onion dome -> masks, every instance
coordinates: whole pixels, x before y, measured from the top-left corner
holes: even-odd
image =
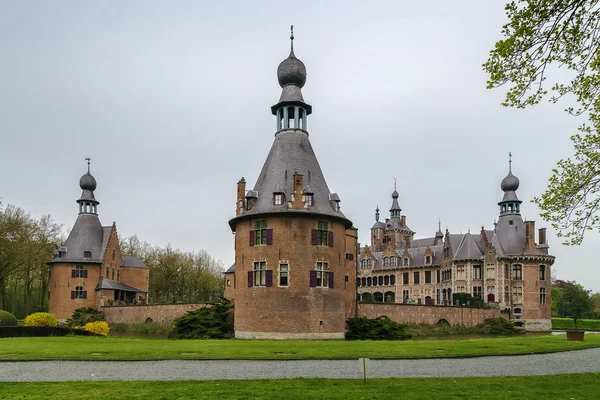
[[[520,185],[519,179],[515,176],[513,175],[511,171],[509,171],[508,175],[502,180],[501,184],[501,188],[504,192],[511,191],[516,191],[519,187],[519,183]]]
[[[81,177],[79,183],[82,190],[94,191],[97,187],[97,183],[94,177],[93,177],[88,168],[88,172]]]
[[[278,79],[279,83],[282,88],[287,85],[295,85],[301,88],[303,87],[306,81],[306,69],[304,63],[295,56],[293,49],[293,42],[294,38],[293,31],[293,25],[292,28],[290,37],[291,43],[291,50],[289,56],[279,64],[277,71]]]

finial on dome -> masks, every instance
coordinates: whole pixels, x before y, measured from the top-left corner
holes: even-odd
[[[509,172],[511,172],[512,158],[512,154],[513,153],[509,152]]]
[[[87,160],[88,169],[88,173],[90,173],[90,164],[91,158],[85,158],[86,162]]]
[[[291,29],[291,33],[290,37],[291,43],[291,51],[293,51],[293,45],[294,35],[293,30],[294,26],[292,24],[290,28]]]
[[[394,190],[398,189],[397,188],[397,184],[396,177],[394,177]]]

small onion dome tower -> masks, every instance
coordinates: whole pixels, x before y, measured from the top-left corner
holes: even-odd
[[[271,107],[271,111],[277,118],[276,133],[290,129],[298,129],[307,131],[307,116],[312,113],[312,107],[304,101],[301,90],[306,81],[306,68],[303,62],[295,56],[293,46],[294,37],[292,24],[290,37],[291,43],[290,55],[278,65],[277,74],[279,84],[282,88],[282,92],[278,103]]]
[[[392,200],[393,198],[392,205],[390,211],[390,217],[391,219],[400,218],[401,216],[401,209],[398,202],[399,195],[396,189],[396,180],[394,177],[394,190],[392,194]]]
[[[86,158],[87,163],[88,167],[87,173],[82,176],[79,183],[82,190],[82,196],[76,201],[79,205],[79,214],[92,214],[97,215],[97,207],[100,202],[95,199],[94,192],[95,188],[96,190],[97,184],[95,178],[91,175],[90,170],[90,158]]]
[[[509,173],[502,181],[500,186],[504,193],[503,199],[498,204],[500,207],[500,215],[520,215],[520,205],[522,201],[518,199],[516,191],[519,187],[519,179],[512,174],[512,153],[509,153]]]

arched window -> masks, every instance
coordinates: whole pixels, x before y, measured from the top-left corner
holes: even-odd
[[[367,286],[367,279],[363,277],[362,280],[362,285],[360,286]]]
[[[357,286],[360,287],[361,285],[361,280],[359,277],[357,280]]]
[[[378,285],[378,281],[377,277],[373,277],[373,282],[372,280],[373,286],[377,286]]]
[[[373,295],[373,301],[376,302],[383,302],[383,293],[379,292],[375,292]]]
[[[394,256],[390,257],[390,266],[396,266],[396,257],[392,257]]]
[[[372,279],[373,278],[369,277],[367,279],[367,286],[372,286]]]
[[[385,266],[389,266],[390,265],[389,262],[390,262],[389,257],[384,257],[383,261],[383,265]]]
[[[384,283],[385,285],[389,285],[390,283],[390,279],[389,279],[390,277],[389,276],[385,276],[384,279]]]
[[[395,283],[395,275],[391,275],[390,278],[390,283],[391,285],[395,285],[396,281]]]
[[[384,280],[383,276],[379,276],[378,278],[378,282],[380,286],[384,284]]]

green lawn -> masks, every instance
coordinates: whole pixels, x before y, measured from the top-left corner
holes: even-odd
[[[589,334],[583,342],[567,341],[565,336],[536,336],[450,340],[396,341],[280,341],[252,340],[158,340],[93,337],[78,337],[8,338],[0,339],[0,360],[49,359],[108,359],[112,360],[121,359],[353,359],[361,357],[378,358],[412,358],[514,354],[560,351],[596,347],[600,347],[600,335]]]
[[[552,329],[557,330],[574,329],[574,324],[572,318],[552,318]],[[588,331],[600,331],[600,319],[583,319],[578,321],[578,329],[584,329]]]
[[[276,380],[232,381],[126,382],[75,382],[53,383],[0,383],[0,392],[3,399],[37,399],[60,398],[95,399],[197,399],[301,399],[305,400],[318,399],[444,399],[484,399],[488,400],[511,399],[596,399],[600,390],[600,374],[571,374],[522,377],[465,378],[405,379],[378,379],[368,380],[366,384],[359,380],[300,379]]]

